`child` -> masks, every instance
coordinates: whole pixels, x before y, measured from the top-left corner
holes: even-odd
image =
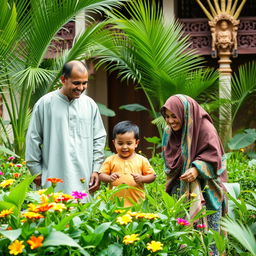
[[[114,195],[121,198],[124,198],[124,207],[130,207],[135,203],[139,202],[145,198],[144,189],[144,183],[150,183],[154,181],[156,177],[155,173],[148,160],[144,157],[138,154],[136,154],[135,150],[139,143],[139,127],[131,122],[129,121],[123,121],[116,124],[113,130],[113,141],[117,154],[111,156],[106,159],[101,168],[100,173],[100,180],[110,184],[110,188],[117,186],[121,184],[126,184],[133,187],[138,189],[132,189],[132,188],[121,190]]]

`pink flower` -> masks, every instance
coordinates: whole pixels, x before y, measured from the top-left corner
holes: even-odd
[[[15,166],[19,168],[22,167],[22,164],[16,164]]]
[[[88,196],[88,194],[86,193],[75,191],[74,192],[73,190],[72,195],[75,199],[83,199],[83,198]]]
[[[4,175],[5,174],[1,171],[0,170],[0,175]]]
[[[8,161],[14,160],[15,158],[16,157],[12,156],[8,158]]]
[[[203,228],[201,229],[206,228],[206,225],[204,224],[199,224],[198,223],[197,228]]]
[[[190,225],[190,223],[186,220],[181,218],[177,218],[177,223],[181,225],[186,226]]]

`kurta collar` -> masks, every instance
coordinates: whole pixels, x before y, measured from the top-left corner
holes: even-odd
[[[60,92],[60,89],[58,89],[57,92],[58,95],[64,100],[68,103],[71,104],[74,102],[74,99],[70,101],[67,96],[66,96]]]

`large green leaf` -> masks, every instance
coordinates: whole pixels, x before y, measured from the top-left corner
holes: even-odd
[[[108,248],[100,252],[98,256],[122,256],[123,254],[123,246],[119,244],[115,243],[116,244],[112,244],[108,246]]]
[[[0,234],[1,234],[5,237],[7,238],[12,242],[17,239],[20,235],[22,230],[21,229],[9,230],[1,230],[0,228]]]
[[[3,146],[0,146],[0,152],[10,155],[14,156],[19,158],[19,156],[14,153],[14,152]]]
[[[107,107],[106,105],[99,103],[97,103],[99,110],[101,115],[104,115],[108,117],[114,117],[116,115],[114,111],[108,108]]]
[[[52,231],[48,237],[45,240],[43,244],[44,247],[49,246],[69,246],[78,248],[80,252],[84,255],[88,256],[89,254],[83,249],[81,247],[76,241],[66,234],[62,232],[58,231]]]
[[[250,145],[256,141],[256,129],[248,129],[244,132],[236,135],[229,141],[228,145],[231,150],[238,150],[238,149],[246,147]]]
[[[20,210],[25,199],[26,195],[27,192],[30,185],[34,179],[36,177],[28,177],[20,183],[18,185],[11,189],[9,195],[6,195],[3,197],[4,201],[10,203],[14,205]]]
[[[225,218],[221,223],[222,226],[225,231],[229,232],[229,234],[233,236],[242,246],[255,256],[256,254],[256,241],[254,236],[252,232],[249,227],[237,221],[231,219]]]
[[[143,111],[147,111],[148,109],[140,104],[136,103],[132,104],[129,104],[120,106],[119,109],[122,109],[130,111],[137,111],[135,112]]]

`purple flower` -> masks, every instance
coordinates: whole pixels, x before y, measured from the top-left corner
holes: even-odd
[[[190,223],[186,220],[181,218],[177,218],[177,223],[184,226],[188,226]]]
[[[4,175],[5,174],[1,171],[0,170],[0,175]]]
[[[77,191],[72,191],[72,196],[76,199],[83,199],[83,198],[88,196],[88,194],[86,193],[81,192]]]

